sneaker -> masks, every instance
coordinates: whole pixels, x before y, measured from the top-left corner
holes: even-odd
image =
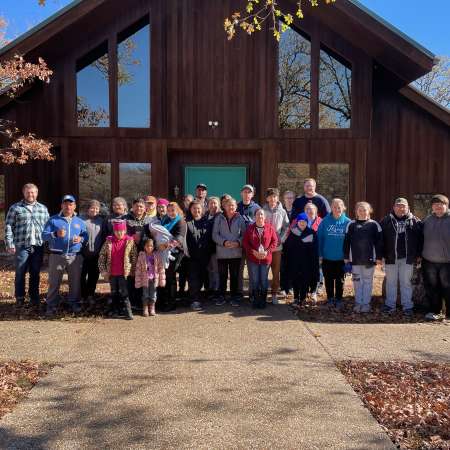
[[[234,307],[240,307],[240,300],[236,298],[233,298],[231,301],[231,306]]]
[[[279,303],[278,298],[276,294],[272,294],[271,300],[273,305],[278,305]]]
[[[191,305],[191,309],[194,311],[201,311],[202,309],[202,304],[198,301],[194,301]]]
[[[407,317],[413,317],[414,313],[413,309],[411,308],[403,310],[403,315]]]
[[[383,305],[382,309],[382,313],[389,314],[394,314],[396,312],[396,308],[393,308],[387,305]]]
[[[428,320],[433,321],[437,321],[441,319],[441,316],[438,314],[437,314],[430,312],[425,315],[425,319]]]
[[[220,296],[221,297],[218,297],[215,304],[217,305],[215,306],[222,306],[226,304],[226,301],[224,297]]]
[[[353,312],[356,313],[361,313],[361,305],[356,304],[353,309]]]
[[[311,297],[311,300],[314,304],[317,303],[317,294],[315,291],[313,294],[312,292],[310,299]]]

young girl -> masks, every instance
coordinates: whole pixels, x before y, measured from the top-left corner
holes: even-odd
[[[255,222],[249,225],[245,233],[243,241],[243,248],[246,250],[250,284],[250,298],[252,298],[252,306],[261,309],[266,307],[266,300],[268,288],[268,274],[272,261],[273,253],[277,248],[279,241],[276,231],[272,224],[266,220],[265,210],[260,209],[255,212]]]
[[[356,220],[351,221],[347,226],[344,242],[344,259],[345,263],[352,262],[352,277],[355,293],[355,301],[354,312],[359,313],[368,313],[371,309],[370,303],[372,295],[373,278],[376,264],[381,264],[382,254],[382,230],[379,224],[370,218],[372,209],[369,203],[365,202],[358,202],[356,205]]]
[[[137,248],[133,238],[127,235],[127,221],[113,222],[113,236],[108,236],[101,250],[99,257],[99,269],[105,281],[109,280],[111,289],[112,305],[110,313],[119,314],[122,302],[126,311],[126,319],[132,320],[133,318],[127,285],[127,276],[134,276],[137,252]]]
[[[296,220],[291,227],[290,233],[283,246],[287,264],[287,276],[290,283],[294,288],[294,305],[299,306],[304,302],[307,296],[308,292],[313,292],[316,288],[319,278],[319,266],[318,245],[316,232],[308,227],[308,218],[306,214],[302,213],[297,216]]]
[[[150,238],[145,241],[144,248],[139,254],[136,266],[135,279],[135,288],[143,288],[142,302],[143,308],[143,317],[155,316],[155,305],[157,296],[155,291],[159,287],[164,287],[166,283],[165,274],[165,268],[158,251],[154,252],[154,240]]]

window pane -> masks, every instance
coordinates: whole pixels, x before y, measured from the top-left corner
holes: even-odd
[[[101,204],[101,213],[103,214],[107,213],[111,200],[111,163],[103,163],[83,162],[79,164],[79,210],[85,214],[88,201],[94,199],[98,200]]]
[[[6,212],[5,209],[6,205],[5,186],[5,175],[0,175],[0,242],[4,241],[5,235],[4,237],[5,225],[5,216]]]
[[[130,205],[135,198],[142,197],[150,193],[151,181],[151,163],[120,163],[119,168],[120,173],[119,176],[119,188],[120,196],[124,197]]]
[[[108,52],[106,42],[85,57],[77,61],[77,121],[79,127],[110,127],[109,114],[109,77],[108,73],[109,65]]]
[[[430,194],[424,193],[426,194],[414,194],[413,201],[413,214],[419,218],[423,219],[428,216],[431,212],[431,199],[436,194]]]
[[[319,92],[319,128],[350,128],[351,122],[351,69],[338,60],[325,50],[320,50],[320,69]]]
[[[317,169],[317,191],[331,202],[332,198],[341,198],[348,207],[349,199],[349,173],[350,171],[349,164],[318,164]]]
[[[297,195],[303,192],[303,188],[304,180],[310,176],[310,165],[303,163],[279,163],[278,168],[279,172],[277,185],[281,195],[287,190],[291,190]]]
[[[289,29],[281,35],[279,46],[279,72],[278,76],[279,110],[279,126],[283,129],[287,129],[310,128],[311,124],[310,117],[311,79],[311,45],[309,41],[295,30]]]
[[[119,90],[118,97],[118,123],[119,127],[142,128],[150,127],[150,28],[147,18],[144,24],[141,22],[120,35],[118,39],[118,86]]]

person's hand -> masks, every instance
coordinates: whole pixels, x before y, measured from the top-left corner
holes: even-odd
[[[259,260],[260,259],[262,260],[266,258],[267,254],[267,252],[263,251],[265,252],[258,252],[259,256]]]
[[[81,242],[82,238],[79,236],[74,236],[73,239],[73,243],[77,244]]]
[[[240,246],[239,242],[233,241],[231,243],[231,248],[236,248],[240,247]]]
[[[12,247],[7,249],[7,253],[13,255],[17,252],[16,251],[15,247]]]
[[[140,242],[141,238],[141,234],[138,232],[136,232],[133,236],[133,238],[136,244],[138,244]]]
[[[66,234],[66,232],[65,228],[60,228],[59,230],[58,228],[56,235],[57,233],[57,237],[62,238],[64,238]]]
[[[158,246],[158,250],[163,251],[167,249],[169,245],[168,243],[164,243],[162,244],[161,244]]]
[[[257,250],[253,249],[252,250],[253,257],[254,256],[257,258],[259,258],[259,252]]]
[[[348,259],[344,259],[344,263],[347,264],[350,262]]]
[[[231,244],[234,244],[230,241],[225,241],[224,243],[224,247],[227,248],[232,248],[233,245]]]

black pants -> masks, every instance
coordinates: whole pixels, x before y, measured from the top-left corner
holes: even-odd
[[[179,265],[179,261],[175,260],[170,261],[169,267],[165,270],[166,276],[166,285],[163,287],[157,287],[157,302],[156,304],[159,310],[163,311],[167,311],[175,309],[176,301],[177,284],[176,279],[176,271]]]
[[[324,277],[327,296],[328,299],[333,299],[342,300],[343,295],[344,275],[344,260],[336,261],[323,259],[322,263],[322,269]]]
[[[178,280],[179,288],[179,292],[182,293],[186,291],[186,284],[189,278],[188,263],[188,258],[183,258],[180,263],[178,270],[178,275],[179,273]]]
[[[290,282],[293,287],[294,294],[294,298],[295,300],[300,302],[300,303],[304,302],[307,296],[309,289],[309,284],[311,284],[307,281],[299,274],[299,275],[295,277],[290,279]]]
[[[85,257],[83,261],[81,276],[81,298],[85,299],[90,296],[94,296],[99,277],[98,258],[99,260],[98,254],[97,256]]]
[[[422,262],[422,266],[424,285],[430,306],[430,312],[437,314],[441,313],[442,305],[442,299],[445,299],[447,317],[450,317],[450,263],[434,263],[424,260]]]
[[[109,282],[110,282],[111,293],[112,303],[112,311],[118,313],[120,312],[124,305],[124,301],[128,299],[128,283],[126,279],[122,276],[110,276]]]
[[[282,291],[289,292],[292,288],[292,284],[289,279],[287,267],[287,259],[284,255],[283,252],[281,257],[280,274],[280,286]]]
[[[239,291],[239,274],[241,262],[241,258],[235,258],[231,259],[218,259],[219,281],[219,286],[220,293],[223,297],[225,294],[227,289],[227,285],[228,273],[230,278],[230,292],[232,297],[238,297],[242,296],[242,292]]]
[[[208,270],[207,268],[208,264],[207,260],[206,262],[201,260],[189,259],[186,258],[187,262],[188,275],[189,287],[189,296],[191,301],[198,301],[202,287],[205,286],[206,289],[208,285]]]
[[[129,297],[130,302],[133,307],[138,309],[142,308],[142,288],[136,288],[135,285],[135,277],[131,276],[127,277],[127,285]]]

